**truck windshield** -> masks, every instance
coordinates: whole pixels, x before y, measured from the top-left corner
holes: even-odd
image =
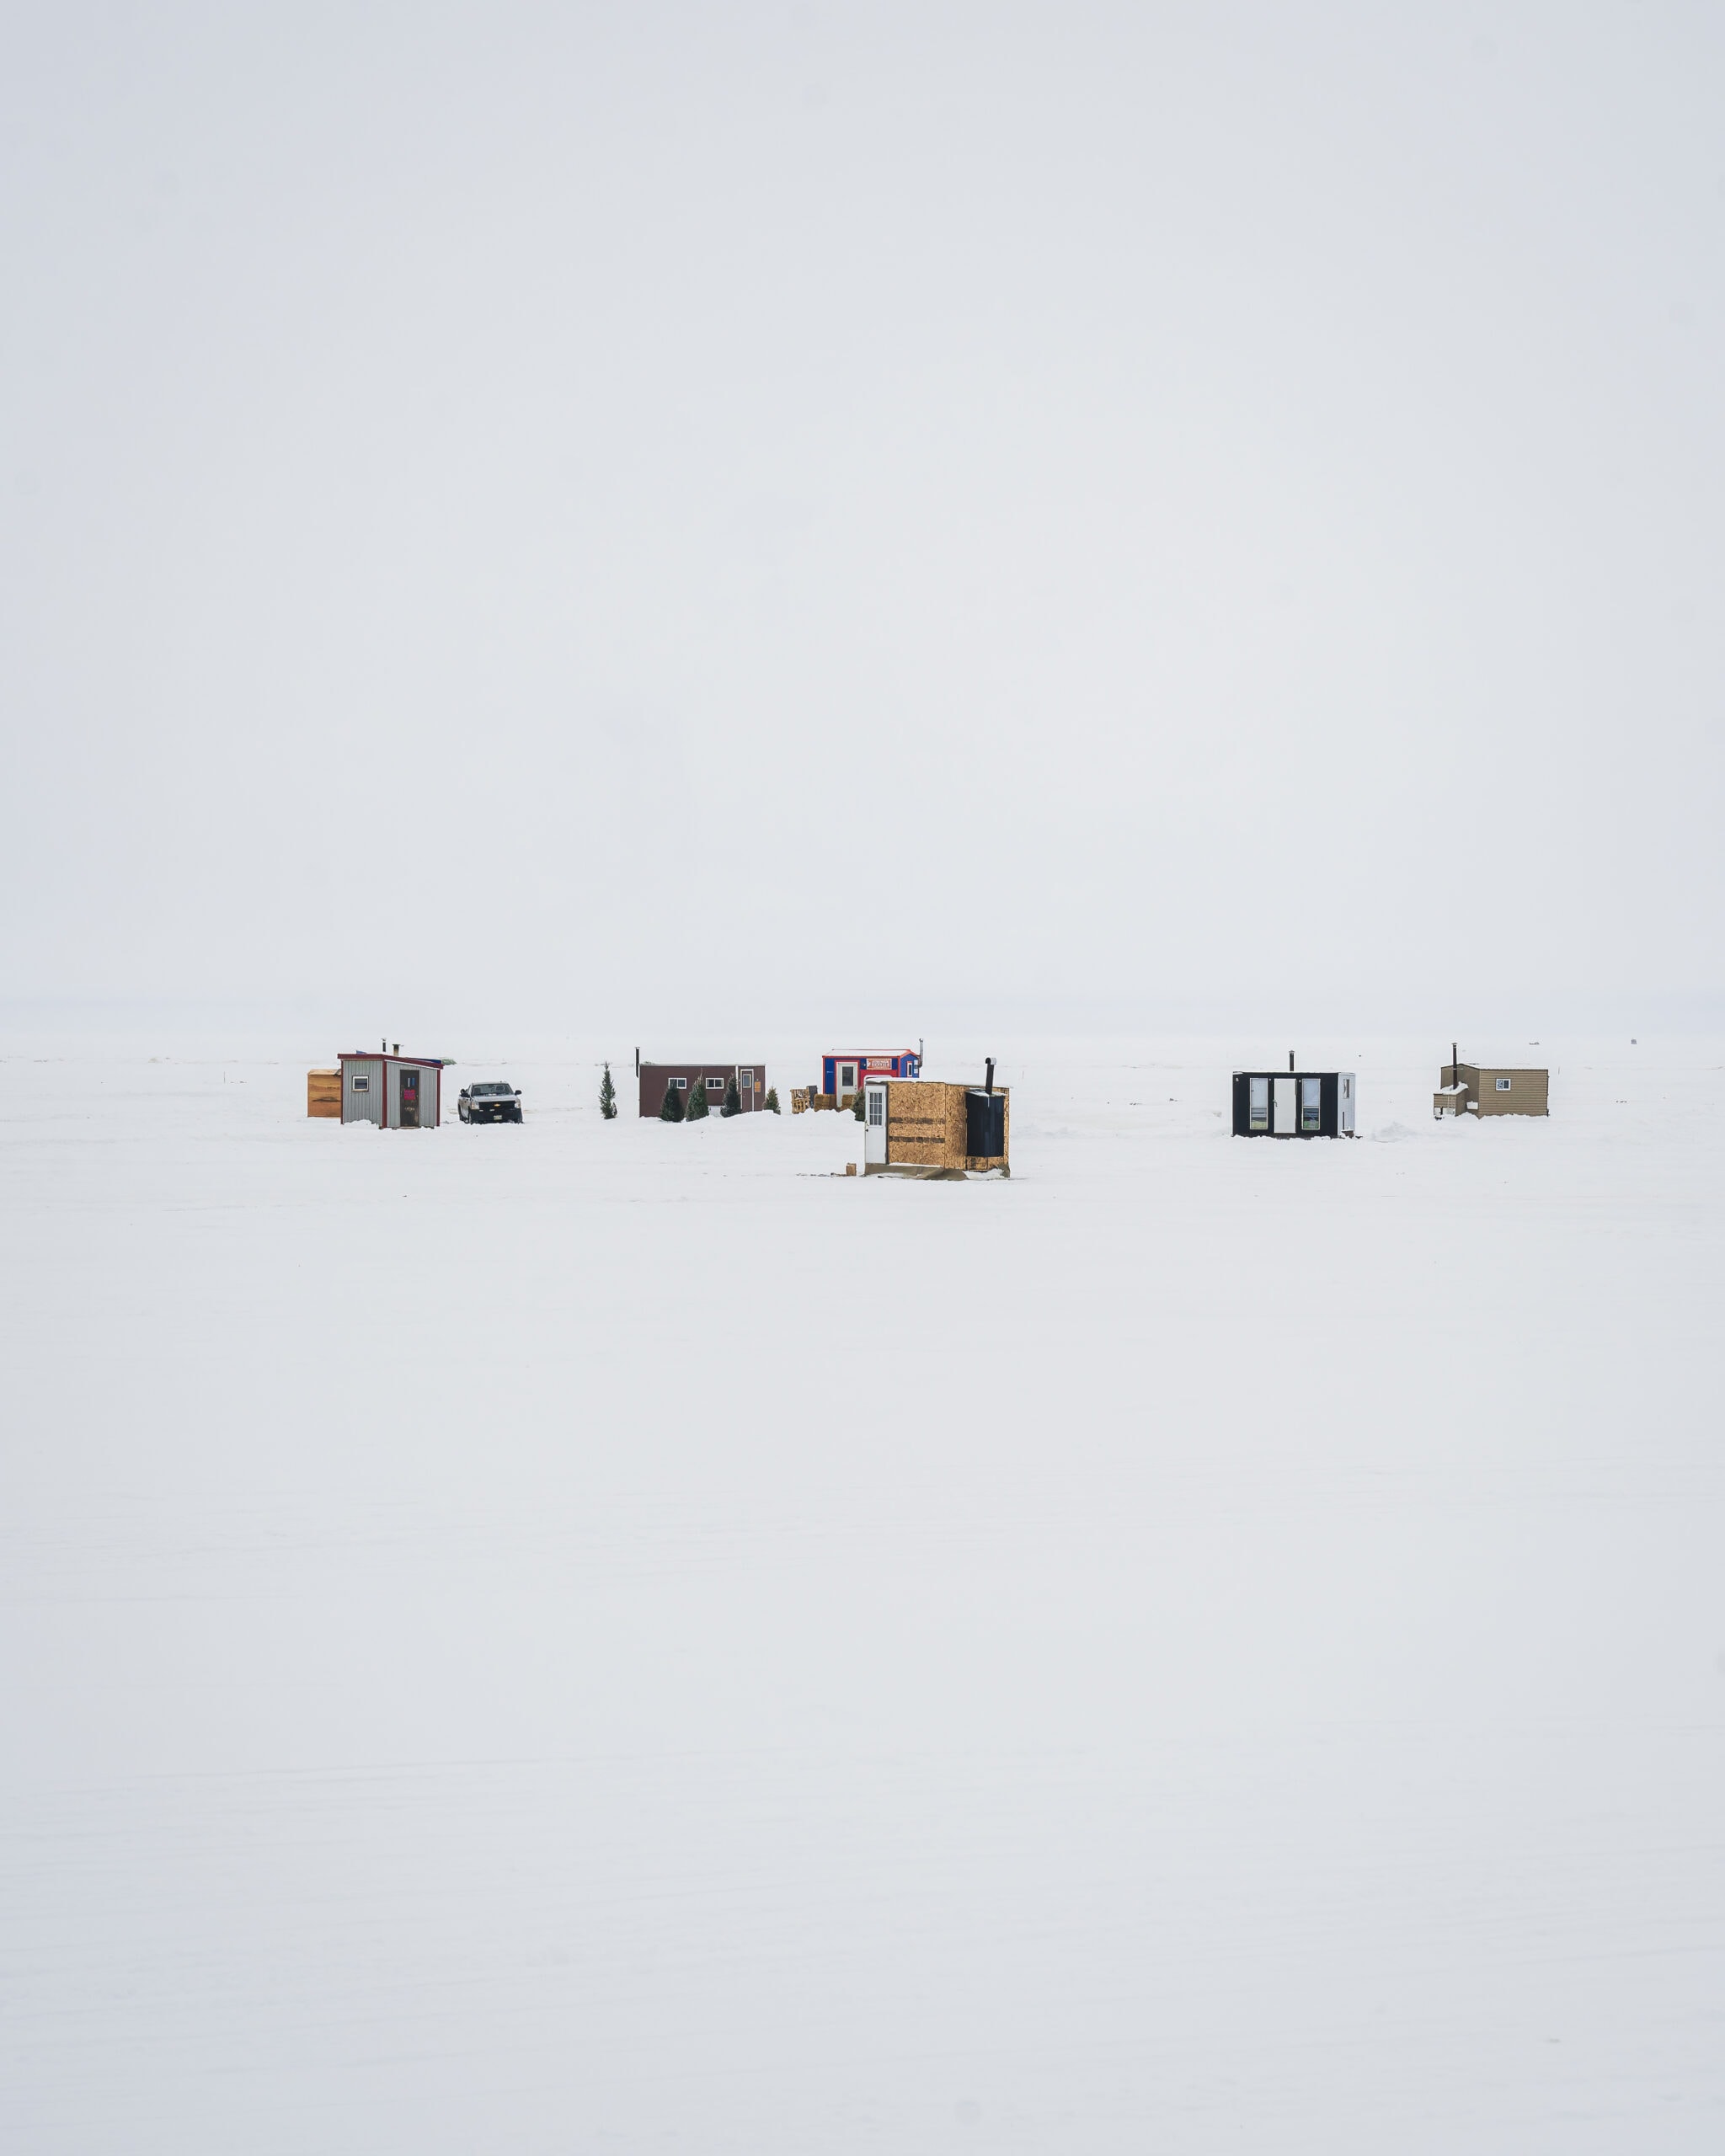
[[[505,1096],[511,1094],[513,1088],[507,1084],[486,1082],[475,1085],[472,1089],[472,1097]]]

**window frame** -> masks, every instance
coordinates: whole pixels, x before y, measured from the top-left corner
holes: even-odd
[[[1268,1131],[1270,1128],[1271,1107],[1271,1081],[1268,1075],[1248,1075],[1248,1131]]]
[[[1298,1125],[1301,1134],[1321,1134],[1322,1123],[1322,1081],[1321,1076],[1303,1076],[1299,1077]]]
[[[370,1073],[354,1073],[350,1075],[350,1091],[356,1093],[368,1093],[370,1089]]]

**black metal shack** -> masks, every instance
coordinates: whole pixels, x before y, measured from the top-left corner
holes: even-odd
[[[1287,1072],[1234,1072],[1232,1078],[1233,1135],[1284,1138],[1355,1136],[1356,1087],[1353,1072],[1297,1072],[1291,1051]]]

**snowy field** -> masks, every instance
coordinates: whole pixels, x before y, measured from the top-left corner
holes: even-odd
[[[1227,1071],[1282,1061],[1285,1042],[931,1043],[930,1075],[971,1076],[996,1044],[1013,1094],[1012,1182],[912,1186],[843,1177],[861,1129],[832,1116],[658,1126],[596,1113],[596,1045],[451,1043],[465,1076],[510,1075],[528,1097],[525,1127],[389,1134],[305,1118],[305,1071],[339,1043],[12,1040],[0,1065],[0,1279],[6,1417],[0,1485],[0,2145],[33,2156],[443,2156],[443,2152],[1210,2151],[1653,2156],[1725,2148],[1725,1504],[1719,1308],[1725,1270],[1725,1043],[1475,1041],[1480,1055],[1553,1065],[1551,1120],[1436,1125],[1429,1104],[1445,1042],[1300,1043],[1303,1066],[1358,1070],[1362,1138],[1352,1145],[1231,1141]],[[767,1059],[785,1100],[818,1043]]]

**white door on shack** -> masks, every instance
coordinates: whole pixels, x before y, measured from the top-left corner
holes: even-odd
[[[1295,1077],[1278,1075],[1274,1083],[1274,1114],[1273,1134],[1278,1135],[1295,1135],[1298,1130]]]
[[[888,1090],[884,1081],[871,1081],[865,1084],[865,1133],[864,1166],[878,1163],[884,1164],[887,1159],[887,1112]]]

